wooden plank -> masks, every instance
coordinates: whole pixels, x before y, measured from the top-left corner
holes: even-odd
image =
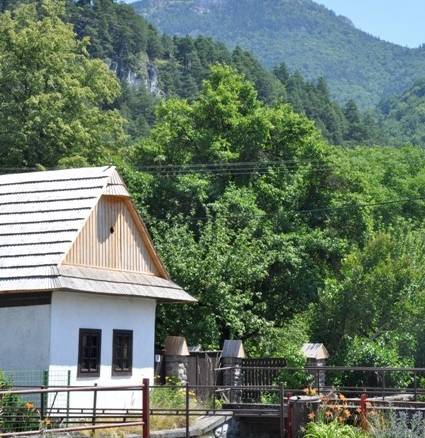
[[[20,224],[6,224],[0,225],[0,236],[30,234],[46,233],[60,231],[78,231],[84,221],[80,218],[75,220],[61,220],[49,222],[34,223]],[[3,238],[0,242],[3,243]]]
[[[124,199],[120,197],[113,197],[107,196],[100,199],[73,245],[64,259],[63,264],[68,265],[77,265],[128,271],[148,273],[155,275],[159,274],[150,252],[147,247],[145,237],[140,231]]]
[[[98,178],[79,180],[57,180],[42,182],[35,182],[28,184],[17,183],[6,185],[0,185],[0,195],[13,194],[19,194],[26,193],[67,191],[80,190],[83,188],[95,188],[102,189],[104,186],[106,181],[105,177],[100,177]]]
[[[53,213],[61,211],[68,211],[85,208],[92,209],[96,201],[96,198],[91,197],[86,199],[74,199],[40,202],[27,202],[29,203],[1,205],[0,216],[11,214],[28,214],[36,212],[39,213],[44,212]]]
[[[66,191],[54,192],[30,193],[14,194],[4,195],[0,195],[0,204],[8,204],[17,205],[23,203],[28,203],[52,201],[75,200],[91,198],[96,198],[99,194],[99,188],[92,188],[84,189]]]
[[[23,255],[8,257],[0,257],[0,269],[7,268],[21,268],[26,266],[30,267],[39,266],[53,265],[57,264],[60,259],[62,253],[53,253],[51,254],[40,254],[42,255],[34,254]]]

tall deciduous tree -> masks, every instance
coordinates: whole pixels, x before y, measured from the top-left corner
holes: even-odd
[[[189,306],[184,312],[166,307],[159,312],[159,333],[185,333],[192,341],[216,347],[224,338],[239,337],[246,340],[258,339],[274,324],[279,325],[316,297],[327,263],[317,263],[318,252],[329,258],[340,250],[338,238],[331,239],[319,229],[309,228],[324,225],[320,215],[298,215],[293,211],[329,205],[327,176],[330,172],[328,151],[313,123],[292,111],[288,105],[267,106],[258,98],[254,85],[230,67],[219,65],[212,68],[198,98],[191,102],[178,98],[161,103],[157,112],[157,122],[147,139],[141,141],[134,160],[141,165],[157,163],[200,166],[201,171],[167,177],[139,174],[129,178],[131,191],[140,194],[140,205],[145,211],[161,253],[174,278],[199,299],[199,306]],[[216,174],[210,175],[202,164],[215,165],[229,165]],[[246,170],[246,164],[258,163],[260,172]],[[321,173],[314,170],[319,165]],[[272,163],[281,162],[276,168]]]
[[[123,132],[124,120],[117,111],[107,108],[120,95],[120,84],[102,61],[90,59],[87,50],[88,40],[78,41],[71,26],[61,20],[65,5],[63,1],[44,0],[33,4],[20,6],[12,12],[7,11],[0,16],[0,159],[3,166],[33,166],[37,164],[54,167],[61,158],[78,155],[81,162],[94,163],[107,161],[107,153],[122,144],[125,139]]]

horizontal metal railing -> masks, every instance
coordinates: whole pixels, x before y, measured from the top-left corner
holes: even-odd
[[[149,379],[144,379],[142,385],[99,386],[57,387],[42,387],[34,388],[0,390],[0,400],[7,400],[7,396],[18,397],[29,395],[40,395],[42,401],[40,409],[37,413],[39,420],[39,428],[31,430],[24,430],[2,431],[0,428],[0,437],[13,437],[37,435],[43,432],[53,433],[77,432],[79,431],[104,429],[142,426],[143,430],[143,438],[149,438],[149,418],[150,414],[149,403]],[[138,417],[134,416],[138,421],[106,421],[104,420],[117,418],[117,412],[112,412],[116,417],[102,415],[98,415],[97,400],[97,394],[100,392],[114,392],[116,391],[140,391],[142,396],[142,403],[141,408],[138,412]],[[48,409],[49,413],[49,417],[46,416],[43,397],[47,394],[70,393],[79,393],[83,392],[93,392],[93,405],[92,409],[81,409],[79,415],[72,415],[79,410],[68,406],[65,408],[56,408]],[[13,422],[19,424],[20,419],[23,424],[29,417],[25,414],[17,414],[13,412],[8,413],[8,405],[6,404],[1,415],[3,423]],[[55,415],[63,414],[67,419],[67,427],[49,427],[43,422],[48,418],[54,419]],[[80,424],[77,426],[68,426],[72,423],[71,418],[75,419],[74,424]],[[88,416],[84,415],[87,411],[91,411],[91,415]],[[85,424],[88,420],[91,424]]]

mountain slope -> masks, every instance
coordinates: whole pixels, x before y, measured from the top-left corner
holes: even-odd
[[[425,78],[418,81],[404,93],[400,96],[390,98],[380,103],[379,108],[383,114],[384,118],[384,126],[389,138],[393,139],[393,144],[399,146],[408,143],[418,146],[425,146]]]
[[[174,35],[208,35],[222,41],[231,47],[238,45],[253,52],[266,66],[271,67],[285,62],[291,70],[297,70],[310,79],[322,76],[326,78],[334,96],[343,101],[352,98],[365,107],[374,105],[383,97],[401,93],[425,74],[425,48],[411,49],[383,41],[355,28],[347,18],[339,16],[322,6],[309,0],[141,0],[133,3],[134,9],[166,33]]]

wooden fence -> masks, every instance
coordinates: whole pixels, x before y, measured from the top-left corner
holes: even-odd
[[[196,387],[196,394],[197,398],[204,401],[212,398],[213,394],[212,388],[221,383],[217,381],[215,369],[219,367],[220,361],[220,352],[216,351],[212,352],[192,352],[188,360],[187,378],[188,377],[187,383],[192,387]]]

